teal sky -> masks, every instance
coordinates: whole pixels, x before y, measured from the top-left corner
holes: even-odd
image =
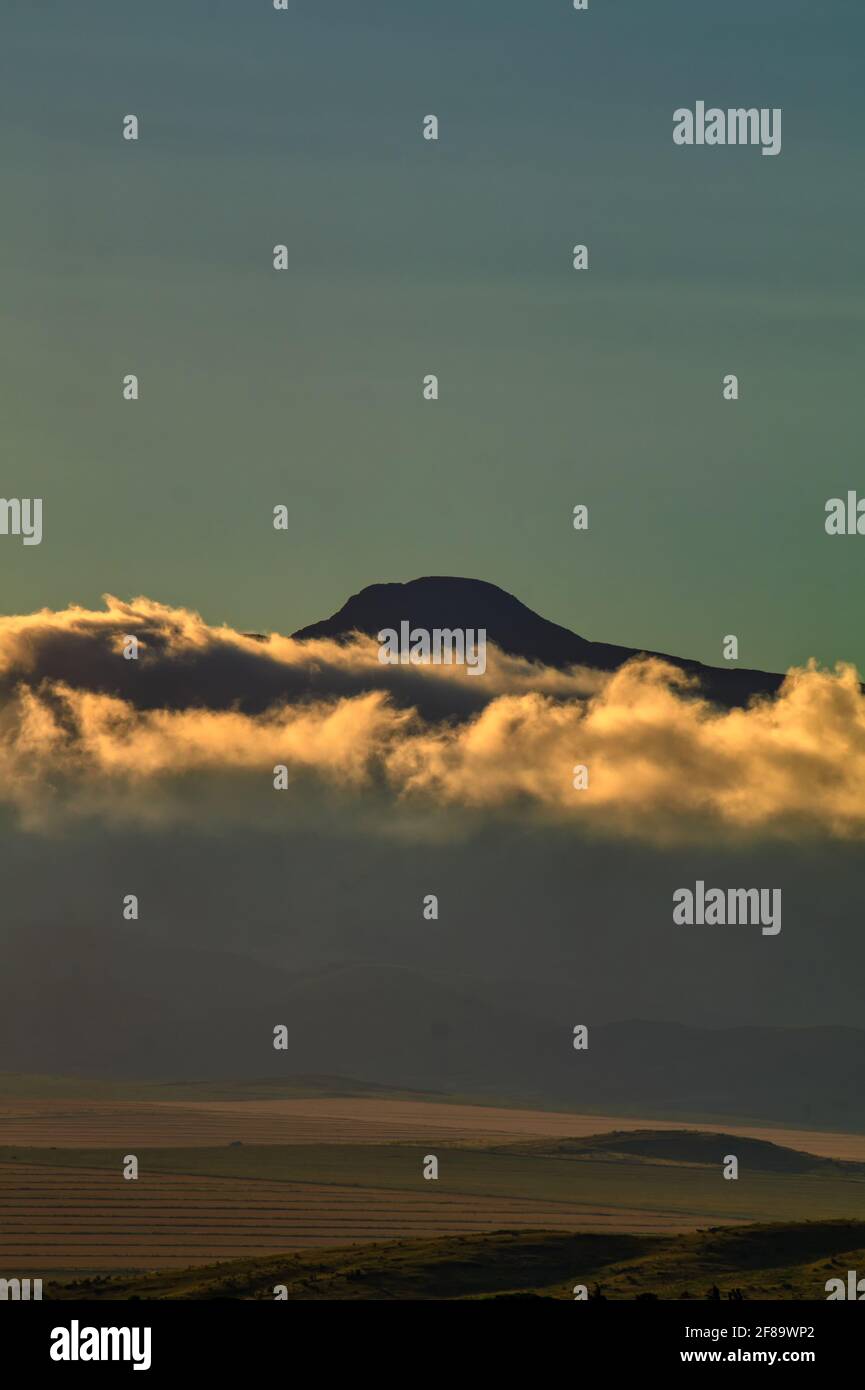
[[[2,495],[44,497],[44,542],[37,548],[0,536],[2,612],[98,603],[102,591],[197,607],[210,622],[287,631],[327,615],[366,583],[440,573],[486,578],[585,636],[719,661],[722,635],[737,633],[742,664],[778,669],[810,657],[865,663],[865,537],[826,537],[824,501],[865,485],[862,449],[863,214],[861,57],[865,33],[862,0],[657,0],[596,0],[581,14],[566,0],[296,0],[281,14],[266,0],[87,0],[86,4],[10,2],[3,31],[2,408]],[[750,148],[680,149],[672,144],[672,110],[696,103],[783,108],[783,150],[775,159]],[[142,121],[137,145],[121,140],[121,118],[131,111]],[[421,119],[431,111],[442,123],[438,145],[421,139]],[[121,401],[124,373],[139,373],[141,401]],[[742,399],[725,404],[720,379],[738,373]],[[589,244],[589,272],[570,268],[574,242]],[[442,399],[424,403],[421,379],[437,372]],[[590,531],[572,531],[572,507],[590,506]],[[272,271],[276,242],[289,245],[290,271]],[[289,531],[272,530],[274,504],[289,505]]]

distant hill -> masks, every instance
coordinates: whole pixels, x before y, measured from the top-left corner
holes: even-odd
[[[296,639],[326,638],[344,639],[353,631],[374,636],[386,627],[398,630],[403,619],[420,628],[485,628],[488,640],[507,653],[559,668],[580,664],[609,673],[644,650],[589,640],[538,615],[505,590],[485,581],[453,577],[424,577],[405,583],[381,583],[368,586],[353,596],[331,617],[302,628],[293,634]],[[756,695],[771,695],[780,687],[782,676],[748,669],[708,667],[697,661],[648,651],[697,677],[703,693],[723,705],[742,706]]]
[[[69,936],[62,924],[41,930],[26,927],[6,937],[16,961],[15,980],[0,974],[0,1053],[5,1071],[127,1076],[140,1079],[259,1077],[305,1074],[352,1075],[391,1087],[460,1090],[512,1085],[516,1090],[533,1091],[549,1065],[566,1081],[568,1059],[555,1030],[485,999],[480,991],[456,987],[398,966],[353,964],[294,975],[232,953],[191,949],[100,926]],[[274,1050],[273,1031],[278,1024],[287,1027],[287,1048]]]
[[[455,985],[420,971],[380,964],[348,964],[295,975],[230,952],[194,949],[106,926],[69,933],[61,922],[49,929],[21,928],[4,936],[17,970],[0,974],[0,1053],[5,1071],[147,1079],[289,1078],[304,1075],[350,1076],[377,1085],[564,1106],[570,1109],[698,1121],[727,1118],[865,1131],[865,1030],[840,1027],[708,1029],[639,1020],[592,1026],[589,1051],[574,1053],[568,1024],[499,1002],[484,982],[467,980]],[[273,1028],[282,1023],[288,1031],[287,1051],[273,1050]]]
[[[747,1300],[825,1300],[825,1281],[865,1267],[865,1221],[821,1221],[711,1229],[674,1237],[505,1231],[487,1235],[452,1236],[436,1240],[399,1241],[258,1260],[235,1260],[184,1271],[50,1284],[51,1299],[274,1299],[274,1285],[286,1285],[289,1300],[415,1300],[472,1299],[531,1294],[571,1300],[575,1283],[583,1283],[609,1300],[646,1298],[704,1300],[715,1290],[722,1299],[737,1290]]]
[[[750,1173],[837,1175],[865,1178],[865,1163],[824,1158],[761,1139],[695,1130],[616,1131],[579,1138],[550,1139],[546,1138],[502,1145],[501,1153],[581,1159],[640,1160],[650,1163],[709,1167],[720,1170],[728,1154],[735,1153],[743,1169]]]

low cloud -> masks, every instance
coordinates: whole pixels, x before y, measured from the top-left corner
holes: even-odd
[[[298,642],[275,634],[260,638],[207,625],[197,614],[140,599],[128,605],[110,597],[104,610],[71,609],[0,619],[0,797],[31,829],[51,829],[78,815],[161,824],[173,818],[220,819],[278,816],[286,798],[297,816],[321,796],[354,806],[360,824],[365,806],[376,829],[459,824],[502,817],[671,844],[706,838],[751,841],[758,837],[859,839],[865,837],[865,703],[854,667],[793,669],[776,697],[733,711],[712,706],[682,671],[656,659],[636,659],[613,674],[541,667],[488,648],[486,675],[472,679],[458,666],[382,666],[373,639]],[[273,768],[281,763],[289,769],[289,791],[273,791]],[[140,639],[139,661],[125,661],[121,653],[126,634]],[[588,767],[588,788],[574,790],[574,765]]]

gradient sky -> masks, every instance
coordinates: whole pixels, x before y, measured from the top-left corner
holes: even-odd
[[[742,664],[778,670],[807,658],[865,660],[861,596],[865,537],[829,539],[823,529],[825,499],[865,485],[860,436],[863,307],[860,65],[865,29],[862,0],[717,0],[594,0],[578,15],[567,0],[295,0],[286,14],[259,0],[88,0],[87,5],[9,2],[3,32],[2,410],[5,432],[2,495],[44,497],[44,544],[0,538],[2,612],[96,603],[104,590],[197,607],[210,622],[287,631],[327,615],[364,584],[442,572],[488,579],[585,636],[719,661],[722,635],[738,633]],[[783,108],[783,151],[776,159],[752,149],[677,149],[672,142],[672,110],[696,103]],[[421,140],[421,119],[431,111],[442,121],[438,145]],[[721,401],[723,373],[739,373],[741,401]],[[140,374],[142,400],[122,402],[121,377]],[[440,374],[441,401],[421,401],[424,373]],[[589,243],[590,272],[571,270],[573,243]],[[574,503],[591,506],[589,533],[571,529]],[[287,243],[292,269],[274,273],[270,248]],[[120,139],[126,112],[140,116],[139,143]],[[290,506],[289,532],[272,530],[272,507]]]

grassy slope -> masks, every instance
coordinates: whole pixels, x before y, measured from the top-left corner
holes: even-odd
[[[676,1238],[618,1235],[566,1235],[537,1232],[387,1243],[273,1259],[232,1261],[184,1272],[51,1284],[48,1294],[53,1298],[160,1299],[273,1298],[274,1285],[285,1284],[291,1300],[375,1300],[484,1298],[516,1294],[534,1294],[570,1300],[574,1284],[598,1285],[608,1299],[633,1299],[648,1293],[663,1299],[703,1299],[714,1284],[724,1295],[736,1287],[749,1299],[824,1300],[826,1279],[865,1267],[865,1222],[815,1222],[708,1230]]]

